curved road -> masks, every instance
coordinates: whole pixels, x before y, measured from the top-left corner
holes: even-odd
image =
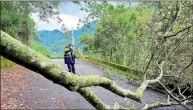
[[[21,103],[18,102],[17,105],[21,107],[26,108],[26,105],[28,108],[37,109],[94,109],[94,107],[87,102],[82,96],[75,92],[68,91],[67,89],[48,80],[39,74],[33,72],[28,75],[27,75],[23,78],[22,83],[27,82],[31,82],[33,83],[31,87],[22,87],[22,91],[19,93],[14,94],[15,97],[21,98],[22,97],[24,101]],[[140,104],[137,102],[128,99],[127,103],[124,98],[117,95],[101,87],[91,87],[94,92],[102,101],[108,105],[112,106],[114,102],[112,101],[115,100],[120,104],[123,106],[127,107],[128,103],[134,103],[136,109],[139,109],[144,106],[144,104]],[[90,75],[97,74],[103,76],[105,76],[103,69],[100,67],[91,63],[83,61],[77,61],[76,67],[77,71],[80,75]],[[147,89],[144,94],[142,100],[146,103],[151,103],[159,101],[162,102],[166,102],[168,96],[162,93],[151,89]],[[110,74],[111,77],[116,83],[124,88],[127,88],[132,90],[135,91],[138,86],[129,83],[127,79],[123,76],[118,74],[111,73],[113,74]],[[155,108],[158,109],[184,109],[180,106],[171,106],[173,107],[169,107]],[[55,62],[64,66],[63,60],[54,60]]]

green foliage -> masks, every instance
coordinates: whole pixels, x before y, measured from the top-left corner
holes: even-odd
[[[17,65],[13,62],[1,56],[1,69],[0,67],[1,70],[4,69],[16,66]]]
[[[136,39],[136,35],[135,34],[131,34],[130,36],[129,34],[129,39],[132,40]]]
[[[84,44],[84,51],[87,51],[90,50],[88,51],[92,50],[93,44],[93,40],[91,36],[87,34],[85,34],[81,36],[80,40],[79,44],[80,43]]]
[[[135,39],[141,35],[141,29],[143,28],[147,28],[146,23],[150,21],[151,20],[151,16],[153,12],[153,9],[149,8],[145,5],[141,4],[135,7],[126,7],[122,5],[115,7],[109,4],[104,10],[105,10],[104,15],[99,22],[93,39],[93,43],[94,50],[100,50],[100,52],[105,60],[108,60],[117,63],[125,65],[127,65],[130,60],[131,62],[131,58],[126,57],[130,51],[128,49],[132,42],[135,42]]]
[[[20,14],[17,10],[14,6],[14,2],[8,1],[10,2],[6,1],[8,2],[2,2],[1,5],[1,20],[2,30],[8,33],[24,43],[27,43],[31,38],[31,37],[35,35],[35,31],[34,28],[35,24],[33,20],[30,17],[27,12],[23,14]]]
[[[38,41],[33,40],[31,41],[29,46],[36,51],[48,57],[50,57],[50,53],[46,47],[41,45]]]
[[[92,57],[84,57],[86,61],[87,60],[93,62],[106,68],[109,68],[104,70],[106,77],[111,78],[110,72],[109,70],[113,71],[120,74],[125,75],[128,79],[129,80],[133,80],[137,81],[142,80],[142,73],[140,71],[134,70],[129,70],[131,69],[122,65],[119,65],[114,63],[101,60],[97,59],[93,59]]]
[[[31,1],[3,1],[5,2],[1,2],[1,20],[0,24],[2,28],[3,31],[7,33],[26,44],[30,43],[29,42],[32,38],[33,37],[36,39],[38,39],[35,28],[35,23],[31,17],[31,13],[39,11],[38,12],[38,16],[39,16],[41,20],[48,21],[48,18],[58,14],[58,12],[54,10],[59,4],[60,2],[51,1],[45,2],[47,1],[35,1],[37,2]]]
[[[193,49],[193,36],[193,27],[192,23],[193,17],[189,16],[193,14],[193,2],[187,1],[189,2],[183,1],[180,2],[138,2],[137,6],[132,6],[120,5],[115,7],[107,3],[99,3],[93,2],[86,5],[87,11],[91,13],[89,14],[99,18],[100,18],[96,31],[92,40],[92,50],[87,50],[92,52],[85,54],[90,54],[90,56],[98,57],[104,61],[112,62],[117,64],[126,66],[131,69],[146,72],[148,80],[155,77],[160,73],[157,63],[159,64],[160,62],[165,61],[164,72],[165,75],[174,76],[179,76],[177,79],[172,77],[167,78],[163,77],[162,81],[165,85],[172,86],[174,90],[178,86],[184,89],[189,85],[189,91],[193,90],[192,84],[193,80],[190,74],[193,70]]]
[[[75,49],[75,52],[76,58],[80,58],[84,56],[83,54],[83,50],[78,48],[79,49]]]
[[[90,44],[88,43],[90,43],[92,39],[89,35],[85,34],[83,35],[82,35],[80,39],[80,43]]]

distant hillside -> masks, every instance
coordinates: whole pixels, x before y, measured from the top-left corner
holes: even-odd
[[[51,30],[53,31],[41,30],[43,31],[39,31],[38,33],[41,39],[40,42],[41,44],[47,47],[51,54],[51,56],[53,56],[62,57],[63,55],[64,48],[72,41],[71,37],[67,38],[66,35],[59,30]],[[92,35],[94,32],[97,26],[97,21],[94,21],[90,23],[88,27],[88,25],[85,25],[81,28],[77,30],[72,31],[74,32],[75,40],[74,38],[75,42],[75,47],[78,48],[82,48],[83,46],[83,44],[79,44],[80,37],[84,34],[88,34]],[[55,56],[53,53],[53,49],[56,48],[57,50],[57,52]]]

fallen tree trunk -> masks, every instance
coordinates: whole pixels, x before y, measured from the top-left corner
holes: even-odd
[[[46,57],[33,50],[27,46],[23,44],[9,35],[2,31],[1,32],[1,55],[19,64],[36,72],[39,73],[48,79],[53,81],[53,82],[63,86],[64,87],[71,91],[75,91],[79,93],[91,104],[97,109],[112,109],[115,107],[111,107],[103,103],[88,87],[93,86],[100,86],[107,89],[116,94],[123,97],[127,97],[134,100],[138,102],[142,102],[141,98],[148,84],[158,82],[161,78],[163,74],[163,72],[162,68],[163,62],[159,67],[161,71],[160,70],[160,74],[156,79],[150,80],[144,80],[139,88],[137,88],[135,92],[130,91],[132,90],[122,88],[119,86],[114,82],[107,78],[96,75],[88,76],[79,76],[72,74],[67,71],[61,66],[57,64],[56,65],[53,61]],[[123,109],[124,107],[119,106],[118,108]]]

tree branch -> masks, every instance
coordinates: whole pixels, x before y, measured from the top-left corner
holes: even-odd
[[[187,27],[175,33],[175,34],[164,36],[165,39],[168,38],[175,36],[184,31],[191,28],[193,26],[191,25]]]
[[[97,97],[89,88],[85,88],[85,87],[96,86],[100,86],[107,89],[116,94],[120,96],[127,97],[136,101],[141,102],[141,98],[145,89],[146,89],[147,85],[153,82],[150,80],[144,81],[141,85],[136,91],[137,92],[132,92],[131,90],[122,88],[119,86],[114,82],[109,79],[96,75],[88,76],[79,76],[72,74],[68,72],[61,66],[57,64],[56,64],[48,58],[31,49],[15,39],[2,31],[1,32],[1,44],[2,56],[3,56],[17,63],[34,71],[38,72],[42,75],[55,83],[59,84],[71,91],[76,91],[80,93],[84,98],[89,97],[88,101],[97,108],[99,107],[98,104],[99,105],[104,108],[108,108],[110,107],[101,102]],[[158,77],[156,80],[159,79]]]
[[[178,101],[180,102],[183,102],[189,99],[192,99],[193,97],[193,96],[190,96],[184,99]]]
[[[167,106],[176,105],[181,105],[179,104],[170,102],[170,95],[168,95],[168,97],[167,102],[158,102],[150,104],[145,104],[145,106],[141,109],[144,110],[148,110],[154,108]]]
[[[154,52],[152,52],[150,59],[148,62],[148,63],[143,73],[144,75],[144,81],[146,79],[147,75],[146,73],[152,60],[154,56]]]
[[[82,88],[78,89],[78,91],[77,92],[82,95],[85,99],[97,109],[99,110],[104,109],[113,109],[111,107],[103,103],[92,91],[89,87],[85,87],[87,88]]]
[[[167,36],[169,32],[173,27],[179,16],[181,11],[181,5],[182,7],[181,2],[176,2],[179,3],[179,8],[176,3],[176,13],[174,17],[170,26],[167,31],[166,31],[164,36],[166,36]],[[164,38],[165,38],[166,37],[164,37]]]
[[[190,62],[190,63],[187,64],[178,74],[174,76],[175,75],[163,75],[163,77],[169,77],[180,78],[182,77],[179,77],[182,72],[188,68],[193,64],[193,56]]]
[[[185,108],[189,110],[189,108],[185,105],[180,102],[179,99],[174,96],[160,81],[158,83],[163,87],[167,94],[171,96],[174,100]]]
[[[65,70],[61,65],[57,64],[56,64],[48,58],[31,49],[15,39],[9,35],[1,31],[1,44],[0,46],[2,51],[1,52],[2,56],[3,56],[17,63],[34,71],[38,72],[45,77],[53,82],[63,86],[69,90],[71,91],[75,91],[79,92],[82,96],[96,108],[99,109],[109,109],[110,107],[102,102],[88,87],[93,86],[100,86],[107,89],[116,94],[123,97],[127,97],[134,100],[138,102],[142,102],[141,99],[144,91],[148,85],[148,84],[153,83],[159,82],[159,81],[163,75],[163,69],[162,69],[164,62],[162,62],[160,66],[159,64],[158,66],[160,70],[160,74],[156,79],[148,80],[144,80],[139,88],[137,88],[135,92],[130,91],[132,90],[122,88],[119,86],[114,82],[107,78],[96,75],[88,76],[78,76],[70,73]]]
[[[150,104],[145,104],[145,106],[141,109],[144,110],[148,110],[154,108],[166,106],[169,106],[173,104],[170,102],[170,98],[168,94],[168,98],[166,103],[158,102]]]
[[[180,72],[181,73],[186,69],[190,67],[193,63],[193,55],[192,58],[189,64],[184,67]]]

